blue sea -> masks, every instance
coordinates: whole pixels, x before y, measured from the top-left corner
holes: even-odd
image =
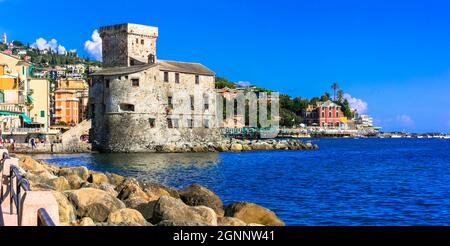
[[[153,154],[88,154],[66,155],[36,155],[35,157],[50,163],[71,166],[84,165],[93,170],[112,172],[135,177],[141,180],[160,183],[178,188],[182,188],[194,183],[202,184],[217,193],[226,205],[235,201],[250,201],[271,209],[288,225],[325,226],[378,226],[446,225],[450,225],[450,140],[432,139],[316,139],[312,141],[320,146],[320,150],[306,151],[270,151],[234,153]]]

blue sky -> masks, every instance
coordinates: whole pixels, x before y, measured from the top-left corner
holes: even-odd
[[[98,26],[127,22],[158,26],[160,31],[158,42],[158,58],[200,62],[233,81],[245,81],[295,96],[311,97],[330,90],[331,83],[336,81],[342,89],[351,95],[356,106],[364,108],[384,130],[435,131],[450,132],[450,14],[450,1],[398,1],[368,0],[316,1],[270,0],[210,1],[202,0],[180,1],[62,1],[40,0],[39,4],[23,0],[0,0],[0,33],[6,32],[10,38],[32,43],[39,37],[49,40],[55,39],[68,50],[75,49],[82,55],[87,55],[84,45]]]

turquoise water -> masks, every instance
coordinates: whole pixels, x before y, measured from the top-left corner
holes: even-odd
[[[90,154],[68,155],[35,155],[38,159],[69,166],[84,165],[91,169],[118,173],[179,188],[195,183],[199,183],[211,189],[221,197],[225,204],[235,201],[251,201],[262,205],[273,210],[289,225],[450,225],[450,140],[430,139],[322,139],[314,141],[322,148],[312,151],[269,151],[237,153],[187,154]]]

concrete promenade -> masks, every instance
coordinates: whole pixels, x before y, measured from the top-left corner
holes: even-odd
[[[19,165],[19,161],[17,158],[9,157],[9,152],[5,149],[0,149],[0,154],[1,158],[0,163],[1,191],[0,222],[0,226],[37,226],[41,224],[48,224],[48,222],[54,223],[55,225],[59,225],[59,208],[56,199],[50,191],[32,191],[29,187],[26,182],[18,183],[22,176],[23,171]],[[17,198],[17,205],[13,200],[13,205],[11,210],[11,191],[14,195],[18,195],[18,190],[20,195]],[[43,208],[46,216],[40,216],[43,217],[47,217],[43,220],[38,218],[40,217],[38,211]],[[18,176],[13,175],[13,178],[11,175],[13,168]],[[19,211],[21,215],[19,217],[18,213]]]

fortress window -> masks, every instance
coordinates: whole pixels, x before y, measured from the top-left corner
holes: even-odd
[[[173,124],[172,119],[168,118],[167,119],[168,128],[171,128],[169,129],[173,128]]]
[[[205,119],[204,122],[204,127],[206,128],[210,128],[209,124],[209,120],[207,119]]]
[[[141,42],[142,45],[144,45],[144,39],[142,39]]]
[[[164,72],[164,82],[169,82],[169,73],[168,72]]]
[[[125,103],[119,105],[121,111],[128,112],[134,112],[135,110],[135,106],[132,104],[123,104]]]
[[[199,84],[200,82],[200,77],[201,76],[197,75],[195,77],[195,84]]]
[[[168,98],[168,107],[173,109],[173,99],[170,95]]]
[[[180,74],[179,73],[175,73],[175,83],[180,83],[179,78],[180,80]]]
[[[204,110],[208,110],[209,108],[209,97],[206,95],[203,96],[204,104]]]
[[[110,87],[110,80],[105,80],[105,87],[108,88]]]
[[[195,104],[194,100],[194,96],[190,96],[190,104],[191,110],[194,110],[195,109],[194,104]]]
[[[192,128],[191,129],[194,127],[194,123],[193,119],[188,119],[187,122],[188,128]]]
[[[155,126],[155,118],[149,118],[149,124],[151,128],[154,128]]]
[[[139,87],[139,79],[132,79],[132,86],[137,87]]]

